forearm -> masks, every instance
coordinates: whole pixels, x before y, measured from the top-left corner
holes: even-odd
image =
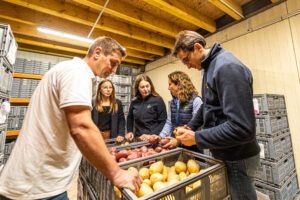
[[[116,162],[113,160],[103,140],[103,139],[96,126],[91,123],[91,124],[84,125],[71,129],[71,134],[75,142],[85,158],[97,168],[102,173],[110,180],[112,180],[119,170],[120,169]]]

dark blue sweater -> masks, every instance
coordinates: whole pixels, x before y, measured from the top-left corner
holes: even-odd
[[[260,150],[256,140],[255,125],[255,118],[252,99],[253,99],[253,88],[252,90],[253,79],[250,70],[243,64],[232,54],[224,49],[218,44],[214,44],[209,53],[201,64],[204,69],[202,88],[202,92],[203,104],[196,116],[188,125],[194,130],[202,126],[201,130],[196,132],[196,142],[199,148],[204,149],[210,149],[214,157],[223,160],[238,160],[247,158],[258,154]]]

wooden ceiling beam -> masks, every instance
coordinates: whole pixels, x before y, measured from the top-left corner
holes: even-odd
[[[45,39],[50,41],[54,41],[59,43],[66,44],[74,46],[74,48],[78,47],[88,49],[90,45],[89,43],[78,41],[77,40],[75,45],[74,40],[72,40],[67,38],[63,38],[45,34],[41,33],[37,31],[37,27],[35,25],[31,25],[20,23],[13,21],[4,19],[0,17],[0,21],[4,23],[10,24],[11,27],[14,33],[20,35],[29,36],[33,38],[41,39]],[[154,59],[152,55],[129,49],[126,50],[128,56],[148,60],[152,60]]]
[[[200,14],[195,10],[176,0],[168,1],[170,0],[142,0],[145,2],[164,11],[181,19],[191,24],[193,24],[197,26],[210,32],[215,32],[216,30],[216,25],[214,21],[208,17]]]
[[[53,44],[27,39],[17,37],[16,39],[17,43],[25,44],[26,45],[35,46],[38,51],[38,49],[39,47],[44,48],[57,50],[61,51],[70,52],[75,54],[84,55],[82,56],[86,55],[87,51],[88,50],[82,50],[69,47],[66,47],[61,45]],[[145,64],[145,61],[140,59],[130,57],[130,55],[123,60],[129,63],[133,63],[143,65]]]
[[[154,16],[149,13],[142,11],[128,4],[118,0],[119,1],[110,0],[105,9],[105,13],[119,18],[127,21],[138,26],[157,32],[159,32],[170,37],[176,37],[177,33],[181,31],[181,28],[161,18]],[[72,0],[75,2],[89,7],[95,9],[100,12],[102,10],[106,0]]]
[[[62,2],[54,0],[47,0],[47,4],[43,1],[37,0],[2,0],[19,6],[31,9],[35,11],[44,13],[50,15],[54,16],[78,23],[86,25],[92,27],[98,16],[98,14],[90,11],[90,10],[80,8],[72,4],[66,2]],[[159,46],[167,48],[172,48],[174,44],[175,40],[167,37],[164,37],[156,33],[151,32],[128,24],[105,16],[99,22],[95,27],[99,29],[103,30],[117,34],[130,38],[142,41]]]
[[[85,38],[88,34],[89,27],[87,26],[76,23],[56,17],[41,13],[36,12],[32,12],[32,10],[10,4],[9,3],[1,2],[0,11],[0,17],[6,19],[26,24],[31,25],[42,26],[62,31],[66,31],[73,34],[79,35]],[[151,54],[162,56],[164,55],[164,48],[137,40],[129,38],[123,37],[119,35],[97,29],[95,29],[91,37],[95,38],[101,36],[107,36],[111,37],[116,40],[122,45],[126,47],[127,49],[131,49]]]
[[[234,2],[234,0],[207,0],[215,6],[217,7],[224,12],[236,20],[241,20],[239,19],[244,18],[243,13],[243,11],[241,7],[238,3]]]

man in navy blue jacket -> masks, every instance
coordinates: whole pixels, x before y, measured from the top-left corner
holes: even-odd
[[[177,36],[175,46],[173,50],[173,55],[177,57],[189,68],[194,68],[200,70],[204,70],[202,85],[202,93],[203,103],[194,119],[184,128],[177,129],[176,134],[179,141],[188,146],[197,144],[198,148],[205,149],[210,149],[214,157],[224,161],[226,165],[228,175],[230,192],[232,200],[253,199],[257,199],[252,178],[259,164],[259,153],[260,149],[256,140],[255,125],[255,118],[252,99],[253,97],[253,79],[250,70],[231,53],[225,50],[216,42],[210,49],[205,48],[206,44],[205,39],[198,33],[191,31],[182,31]],[[195,131],[200,127],[200,130]]]

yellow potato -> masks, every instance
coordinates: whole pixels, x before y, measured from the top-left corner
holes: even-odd
[[[193,183],[193,187],[192,188],[194,189],[201,186],[201,180],[197,181]]]
[[[164,166],[162,161],[159,161],[154,163],[150,166],[149,170],[150,174],[151,175],[155,173],[162,173],[163,169],[163,165]]]
[[[149,179],[150,175],[149,170],[148,168],[142,168],[139,170],[139,174],[143,180],[148,179]]]
[[[176,173],[180,174],[178,173],[182,172],[185,172],[187,168],[187,166],[184,162],[180,161],[177,161],[174,166],[175,166],[175,169]]]
[[[154,192],[162,189],[167,186],[168,186],[166,182],[163,182],[159,181],[155,183],[154,182],[153,188]]]
[[[186,178],[187,178],[187,176],[185,172],[180,172],[179,175],[180,182],[181,181]]]
[[[142,197],[149,194],[153,193],[153,189],[147,184],[146,183],[142,183],[140,189],[137,193],[137,194],[138,197]]]
[[[151,187],[152,185],[151,181],[149,179],[145,179],[145,181],[144,179],[142,183],[146,183],[147,184]]]
[[[129,167],[127,170],[128,171],[138,172],[137,168],[133,167]]]
[[[187,168],[190,173],[198,173],[200,170],[200,166],[195,160],[189,159],[191,160],[188,160],[187,164]]]
[[[159,173],[155,173],[150,176],[150,180],[152,184],[153,186],[154,184],[155,183],[161,181],[162,182],[164,178],[165,177],[161,174]]]

